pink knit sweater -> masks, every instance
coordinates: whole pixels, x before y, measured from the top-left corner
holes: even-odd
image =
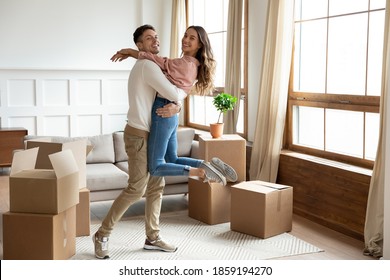
[[[147,59],[152,61],[156,63],[161,69],[169,81],[178,87],[182,89],[188,94],[191,88],[196,80],[197,76],[197,69],[200,64],[198,60],[194,57],[185,55],[180,58],[171,59],[166,57],[163,57],[147,52],[140,51],[138,57],[140,59]]]

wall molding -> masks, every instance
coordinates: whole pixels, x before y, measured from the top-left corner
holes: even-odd
[[[109,133],[118,130],[122,130],[125,125],[128,106],[127,85],[129,70],[91,70],[69,69],[0,69],[0,127],[25,127],[31,135],[85,136]]]

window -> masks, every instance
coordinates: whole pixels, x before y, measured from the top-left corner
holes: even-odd
[[[289,92],[287,136],[286,145],[288,149],[367,167],[372,167],[375,158],[379,133],[379,106],[381,85],[384,30],[385,0],[295,0],[295,33],[292,69]]]
[[[227,27],[229,0],[215,0],[211,1],[201,0],[187,0],[188,25],[199,25],[205,28],[209,37],[217,64],[215,83],[216,89],[214,95],[224,91],[226,56],[226,47]],[[212,103],[212,96],[200,96],[192,95],[187,98],[187,112],[186,125],[205,130],[209,130],[209,124],[217,122],[219,113],[217,112]],[[241,93],[239,119],[237,126],[237,133],[245,134],[244,127],[245,112],[246,104],[245,100],[246,86],[246,75],[245,66],[246,49],[245,40],[246,34],[245,30],[246,14],[246,8],[243,9],[242,38],[242,56]],[[246,0],[244,0],[245,5],[246,7]]]

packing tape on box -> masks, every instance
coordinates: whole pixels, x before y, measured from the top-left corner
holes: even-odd
[[[64,212],[65,216],[63,220],[63,235],[64,233],[63,242],[63,248],[66,248],[67,242],[67,219],[68,219],[67,215],[67,211]]]

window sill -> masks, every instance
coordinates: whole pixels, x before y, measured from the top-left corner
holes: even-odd
[[[330,160],[310,155],[291,151],[287,150],[282,150],[280,155],[284,155],[304,160],[312,162],[318,164],[336,168],[351,172],[369,176],[372,176],[372,169],[369,169],[348,164],[340,162]]]

